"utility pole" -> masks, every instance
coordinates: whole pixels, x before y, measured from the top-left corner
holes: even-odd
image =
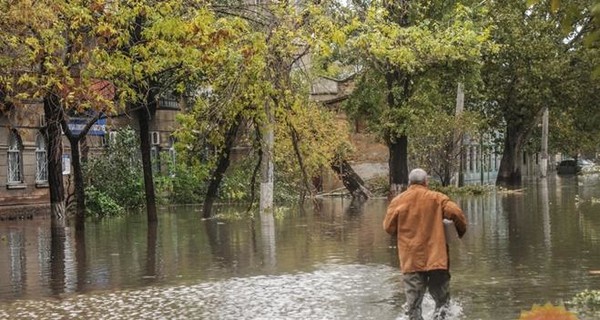
[[[274,114],[269,102],[265,102],[266,121],[263,126],[262,141],[261,177],[260,190],[259,210],[261,214],[271,214],[273,209],[274,189]]]
[[[459,187],[464,185],[464,179],[462,170],[463,162],[462,142],[463,138],[463,134],[460,128],[455,128],[454,137],[453,157],[457,157],[455,156],[458,155],[458,166],[453,166],[453,167],[457,168],[454,181],[456,186]],[[455,116],[458,120],[460,118],[463,112],[464,108],[464,87],[463,83],[459,82],[457,87],[456,108],[455,112]],[[456,160],[453,159],[454,165],[456,165]]]
[[[542,120],[542,130],[541,153],[541,160],[539,165],[540,171],[540,176],[543,178],[547,177],[548,161],[548,129],[549,111],[546,106],[543,111]]]

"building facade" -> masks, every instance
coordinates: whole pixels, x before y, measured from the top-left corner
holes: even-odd
[[[43,105],[34,102],[21,107],[0,113],[0,219],[27,217],[46,212],[49,207],[49,196],[47,162],[47,151],[42,129],[45,125]],[[168,153],[169,157],[175,159],[174,139],[171,135],[176,128],[175,116],[179,110],[179,103],[173,99],[161,99],[157,110],[150,124],[150,138],[152,146],[151,152],[156,164],[155,170],[161,170],[160,161],[162,153]],[[98,120],[86,137],[85,144],[81,149],[89,155],[101,152],[111,139],[115,139],[119,129],[128,126],[137,131],[138,122],[134,114],[123,113],[117,116]],[[67,188],[72,175],[71,164],[71,155],[69,142],[64,136],[63,141],[63,175]],[[84,118],[70,118],[68,127],[75,133],[83,127],[88,120]]]

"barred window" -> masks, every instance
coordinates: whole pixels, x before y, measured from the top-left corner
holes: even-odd
[[[35,153],[36,157],[36,183],[47,183],[48,177],[47,158],[47,154],[46,143],[43,134],[38,134],[36,141],[36,149]]]
[[[9,184],[18,184],[23,183],[22,160],[22,144],[17,132],[13,131],[10,134],[9,140],[8,157],[7,155],[8,163],[8,174],[7,176]]]
[[[170,161],[169,168],[169,175],[174,178],[175,174],[176,170],[175,171],[176,163],[176,156],[175,144],[176,140],[175,137],[171,136],[170,138],[169,136],[169,149],[168,149]]]
[[[150,151],[151,151],[152,170],[156,173],[161,171],[160,154],[160,147],[159,147],[155,145],[153,146],[152,146]]]
[[[170,159],[174,165],[176,162],[176,154],[175,145],[176,139],[173,137],[169,137],[169,153]]]

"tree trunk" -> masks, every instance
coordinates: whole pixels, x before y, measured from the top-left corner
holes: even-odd
[[[271,272],[275,271],[277,264],[276,236],[274,216],[265,211],[266,212],[261,212],[260,216],[261,228],[260,226],[261,240],[261,246],[263,251],[262,257],[263,255],[262,267]]]
[[[83,161],[87,156],[88,148],[86,142],[86,137],[93,124],[99,119],[100,115],[99,113],[98,115],[90,119],[78,134],[73,134],[68,125],[66,119],[63,119],[63,130],[69,141],[71,148],[72,163],[74,180],[74,191],[76,203],[76,230],[84,230],[85,215],[86,211],[85,194],[85,185],[83,171]],[[85,158],[84,157],[80,148],[82,145],[84,146]]]
[[[408,181],[408,138],[405,133],[399,136],[392,136],[387,138],[387,143],[389,151],[389,157],[388,161],[389,167],[389,180],[390,184],[389,197],[390,199],[407,189]],[[386,73],[387,96],[386,98],[389,109],[398,108],[410,98],[410,76],[407,75],[401,76],[400,72],[396,71]],[[400,85],[401,96],[397,99],[394,93],[396,91],[396,84]],[[406,3],[402,2],[403,6]]]
[[[515,186],[521,184],[521,168],[520,163],[522,148],[522,142],[526,133],[521,127],[518,127],[507,125],[507,130],[504,139],[504,148],[496,182],[497,185],[506,186]]]
[[[71,147],[71,154],[73,170],[74,180],[74,188],[76,204],[76,229],[84,229],[85,213],[86,209],[85,198],[85,188],[83,176],[83,170],[81,160],[79,144],[79,138],[70,136],[69,139]]]
[[[50,264],[51,274],[50,287],[54,295],[59,295],[65,292],[66,282],[65,276],[66,264],[66,240],[67,234],[66,219],[62,217],[51,216],[51,247]]]
[[[48,150],[47,154],[48,180],[50,197],[51,213],[52,217],[63,219],[66,217],[65,206],[65,193],[62,171],[62,158],[63,152],[61,123],[63,118],[62,110],[60,106],[59,97],[53,94],[48,94],[43,100],[45,117],[47,120],[46,131],[46,135]]]
[[[142,107],[138,112],[139,132],[141,153],[143,170],[144,184],[146,200],[147,217],[148,223],[157,222],[157,218],[156,201],[152,170],[151,147],[149,133],[149,126],[150,116],[149,111],[146,107]]]
[[[351,194],[353,199],[368,199],[371,195],[370,191],[364,186],[365,184],[361,177],[355,172],[348,162],[344,159],[336,159],[331,163],[331,167],[336,173],[346,188]]]
[[[232,148],[234,144],[241,121],[241,116],[238,115],[226,134],[225,141],[223,147],[221,148],[216,167],[212,174],[203,205],[203,218],[209,218],[212,214],[212,207],[217,197],[219,188],[226,171],[230,164],[230,157]]]
[[[390,199],[407,189],[408,181],[408,139],[406,135],[404,135],[392,141],[388,141],[389,155],[389,170],[390,192]]]
[[[455,177],[456,173],[454,169],[455,168],[454,164],[457,160],[453,158],[452,153],[450,153],[454,150],[449,150],[451,151],[450,152],[446,153],[450,155],[448,159],[444,164],[442,173],[440,179],[441,177],[441,184],[445,187],[450,185],[452,181],[453,177]]]
[[[274,117],[273,112],[267,103],[265,103],[265,110],[267,117],[264,129],[264,134],[262,135],[261,172],[260,197],[259,210],[262,213],[271,212],[273,208],[274,196],[274,157],[273,153],[274,147]]]
[[[146,279],[151,279],[153,283],[158,277],[157,256],[158,238],[157,240],[158,230],[158,222],[149,222],[147,226],[147,241],[146,264]]]
[[[82,292],[86,288],[87,284],[86,274],[88,270],[86,244],[85,235],[85,231],[82,229],[75,229],[75,259],[77,282],[77,291]]]
[[[157,222],[156,199],[153,179],[151,153],[151,147],[149,133],[149,123],[155,112],[157,104],[155,100],[157,94],[150,88],[156,88],[160,86],[156,83],[152,81],[148,84],[138,83],[136,95],[147,98],[138,105],[135,105],[133,109],[137,109],[139,128],[140,145],[142,162],[146,203],[147,217],[148,223]],[[131,28],[130,41],[131,45],[144,41],[143,33],[145,18],[144,14],[138,14],[135,18],[135,25]]]

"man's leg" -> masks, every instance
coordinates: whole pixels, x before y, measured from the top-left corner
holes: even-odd
[[[425,274],[420,272],[416,272],[412,273],[407,273],[403,274],[404,287],[407,303],[407,309],[406,314],[410,320],[422,320],[422,303],[425,292],[426,291]]]
[[[435,302],[435,307],[434,320],[444,320],[448,312],[450,297],[449,287],[450,279],[450,273],[446,270],[435,270],[428,272],[429,279],[428,283],[428,287],[429,291]]]

